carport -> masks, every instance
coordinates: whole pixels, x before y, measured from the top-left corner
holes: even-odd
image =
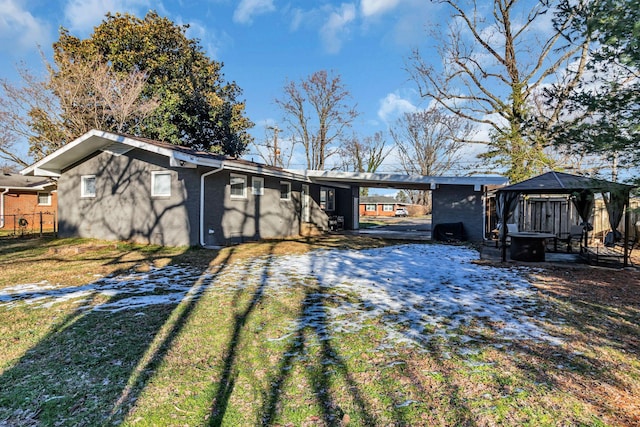
[[[630,221],[629,202],[630,192],[634,186],[593,178],[558,172],[548,172],[525,181],[498,189],[496,199],[498,217],[502,230],[507,230],[507,225],[516,208],[519,198],[523,194],[570,194],[572,200],[585,227],[584,240],[585,247],[588,247],[588,223],[593,210],[595,193],[601,193],[605,203],[612,231],[615,235],[624,214],[625,221],[624,250],[624,267],[628,266],[629,260],[629,237]],[[506,261],[506,243],[507,233],[501,233],[502,261]]]
[[[463,177],[441,176],[429,176],[383,173],[366,173],[310,170],[306,171],[294,171],[305,176],[312,182],[320,184],[346,188],[358,188],[363,187],[431,191],[433,207],[432,214],[432,230],[439,224],[462,223],[468,240],[479,242],[487,238],[486,216],[488,191],[508,184],[508,179],[501,176],[475,176]],[[352,204],[354,223],[348,228],[358,229],[359,217],[358,213],[359,197],[355,195]],[[359,191],[353,191],[352,194],[359,194]]]

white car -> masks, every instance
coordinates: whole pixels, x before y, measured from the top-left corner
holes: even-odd
[[[397,210],[396,208],[395,215],[397,217],[406,217],[408,216],[408,212],[406,208],[398,208]]]

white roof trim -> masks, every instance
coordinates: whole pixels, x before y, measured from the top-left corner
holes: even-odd
[[[53,177],[59,177],[63,169],[99,150],[105,151],[115,155],[120,155],[136,148],[168,157],[170,167],[194,168],[201,166],[226,169],[240,172],[272,176],[285,179],[300,180],[309,182],[305,177],[290,171],[274,169],[264,166],[247,164],[230,160],[224,160],[195,155],[180,150],[176,150],[166,147],[162,147],[133,138],[104,131],[92,130],[20,172],[23,175],[31,175]]]
[[[21,171],[21,175],[29,175],[59,177],[63,169],[74,163],[99,150],[109,152],[115,155],[119,155],[136,148],[161,155],[170,158],[170,166],[177,167],[194,168],[198,165],[216,167],[220,167],[223,161],[216,159],[210,159],[159,146],[139,140],[105,131],[92,130]],[[124,145],[124,147],[116,148],[117,145]]]
[[[433,189],[438,185],[471,185],[475,187],[481,185],[508,185],[508,178],[501,176],[469,176],[465,177],[445,176],[430,176],[384,173],[370,173],[327,171],[309,170],[307,171],[299,170],[291,172],[300,174],[315,182],[350,182],[365,186],[369,184],[373,185],[377,184],[392,185],[400,186],[409,184],[413,185],[422,184]]]
[[[232,160],[225,160],[223,164],[223,169],[234,171],[281,178],[307,182],[312,182],[302,174],[300,174],[294,171],[273,169],[266,167],[233,162]]]
[[[11,186],[0,185],[0,189],[14,190],[23,191],[47,191],[45,186],[40,185],[40,186],[25,187]]]

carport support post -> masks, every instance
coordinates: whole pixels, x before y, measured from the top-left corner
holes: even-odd
[[[506,262],[506,249],[507,227],[506,222],[507,220],[505,212],[506,209],[503,206],[503,211],[501,217],[501,226],[500,230],[501,230],[500,236],[501,248],[501,254],[502,262]]]

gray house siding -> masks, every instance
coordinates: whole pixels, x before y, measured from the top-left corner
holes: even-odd
[[[432,228],[441,223],[451,223],[462,222],[469,241],[482,241],[484,232],[483,219],[483,191],[474,191],[474,186],[460,185],[442,185],[433,191]]]
[[[300,235],[301,213],[301,193],[303,182],[283,178],[224,170],[205,177],[204,241],[205,245],[224,245],[243,241],[294,236]],[[312,196],[310,208],[310,222],[320,226],[327,219],[318,206],[319,188],[310,184],[310,192]],[[230,182],[232,176],[241,177],[246,180],[246,194],[242,197],[232,197]],[[252,180],[255,176],[264,179],[263,195],[253,194]],[[290,183],[291,189],[289,199],[281,199],[281,183]]]
[[[169,162],[166,157],[140,150],[134,149],[123,155],[115,155],[108,152],[101,152],[63,171],[58,182],[59,208],[59,235],[89,237],[108,240],[123,240],[175,246],[189,245],[197,241],[198,197],[198,187],[192,184],[198,179],[194,169],[176,170],[168,167]],[[151,197],[152,172],[169,171],[171,175],[171,196]],[[81,197],[81,176],[95,176],[95,197]]]
[[[112,240],[122,240],[173,246],[199,245],[201,241],[200,230],[200,199],[201,175],[214,170],[206,167],[190,168],[170,167],[168,157],[144,150],[134,149],[118,156],[106,151],[97,153],[64,170],[58,181],[59,209],[59,235],[66,237],[76,236]],[[336,189],[335,211],[325,213],[319,206],[320,186],[296,180],[245,172],[236,172],[225,169],[204,177],[203,244],[208,245],[224,245],[244,241],[295,236],[301,233],[302,185],[308,185],[310,196],[310,222],[321,229],[328,230],[328,215],[345,215],[345,225],[352,223],[350,212],[352,189]],[[171,176],[171,196],[152,197],[151,189],[153,172],[169,172]],[[245,177],[246,181],[246,197],[231,197],[230,179],[232,175]],[[85,197],[81,195],[82,176],[95,176],[95,197]],[[264,193],[260,195],[253,194],[252,180],[255,176],[264,180]],[[281,183],[290,183],[289,199],[281,199]]]

